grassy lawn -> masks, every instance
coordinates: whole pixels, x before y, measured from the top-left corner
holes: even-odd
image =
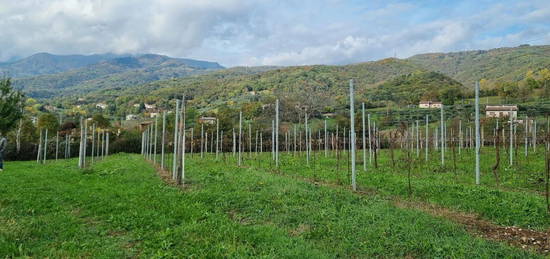
[[[373,164],[369,164],[367,172],[363,172],[362,151],[358,152],[357,170],[358,174],[357,180],[359,188],[377,191],[381,195],[414,199],[462,211],[475,213],[497,224],[508,226],[514,225],[537,230],[545,230],[550,228],[550,220],[543,195],[544,185],[544,152],[542,146],[536,154],[530,153],[526,159],[520,151],[514,165],[510,166],[506,152],[502,151],[499,175],[500,181],[498,187],[491,169],[495,160],[493,147],[485,147],[482,153],[481,162],[481,186],[476,186],[473,164],[474,155],[472,150],[463,150],[461,156],[456,155],[456,171],[451,153],[447,152],[445,165],[441,167],[440,152],[431,152],[427,163],[421,150],[419,158],[413,151],[411,163],[407,161],[401,151],[395,151],[395,166],[393,166],[388,150],[381,150],[378,161],[378,168],[374,168]],[[349,173],[348,154],[344,151],[338,160],[332,153],[326,159],[323,152],[316,152],[308,167],[304,154],[293,155],[282,152],[281,157],[281,173],[314,179],[348,186],[351,182]],[[265,170],[275,170],[270,154],[264,154],[258,158],[254,157],[244,161],[246,165]],[[411,194],[408,187],[408,169],[409,163],[411,172]]]
[[[362,257],[496,257],[525,258],[537,255],[472,236],[461,226],[421,212],[396,207],[379,195],[356,195],[342,188],[324,187],[251,168],[238,168],[227,162],[212,163],[212,159],[189,158],[187,166],[188,186],[185,190],[165,184],[156,174],[150,165],[137,155],[119,154],[109,158],[84,171],[76,169],[76,160],[50,162],[44,166],[31,162],[7,162],[7,170],[0,175],[0,257],[177,257],[282,257],[305,258]]]

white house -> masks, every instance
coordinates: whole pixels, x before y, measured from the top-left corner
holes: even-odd
[[[126,116],[126,120],[137,120],[138,118],[138,116],[134,114],[129,114],[127,115]]]
[[[156,109],[156,105],[154,104],[149,104],[145,103],[144,105],[146,110],[149,110]]]
[[[104,103],[97,103],[96,106],[96,108],[102,109],[106,109],[108,105]]]
[[[160,114],[157,112],[151,112],[150,114],[149,112],[150,118],[154,118],[159,116]]]
[[[216,118],[214,117],[200,117],[199,119],[199,123],[204,124],[215,124],[216,120]]]
[[[419,108],[440,108],[442,107],[442,103],[441,102],[431,101],[420,101],[419,106]]]
[[[493,118],[510,117],[514,119],[518,118],[517,117],[517,115],[518,107],[515,105],[507,105],[491,106],[487,105],[485,109],[486,118],[487,117]]]

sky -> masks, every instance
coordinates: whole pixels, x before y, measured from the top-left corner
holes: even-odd
[[[235,66],[333,64],[345,64],[369,61],[390,57],[404,58],[417,54],[431,52],[444,52],[517,46],[521,44],[541,45],[550,44],[550,3],[546,0],[517,1],[501,0],[453,1],[329,0],[91,0],[0,0],[0,61],[8,61],[28,56],[38,52],[47,52],[55,54],[91,54],[106,53],[129,54],[152,53],[218,62],[227,67]]]

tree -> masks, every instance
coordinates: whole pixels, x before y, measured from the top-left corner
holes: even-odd
[[[52,132],[56,132],[59,128],[59,124],[57,116],[51,113],[43,113],[38,119],[38,128],[41,129],[48,129],[48,131]]]
[[[102,114],[94,114],[92,118],[93,123],[95,123],[97,127],[105,129],[109,127],[110,127],[110,123],[109,119],[105,118]]]
[[[443,104],[446,105],[453,105],[457,99],[459,99],[462,95],[461,90],[456,87],[445,88],[441,93],[441,97],[440,98]]]
[[[11,80],[9,78],[0,79],[0,118],[2,118],[0,121],[0,133],[6,133],[13,128],[22,117],[23,113],[23,105],[24,97],[23,93],[12,88],[11,84]]]

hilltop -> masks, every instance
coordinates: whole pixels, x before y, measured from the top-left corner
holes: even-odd
[[[429,70],[440,72],[457,80],[467,87],[472,87],[477,80],[485,79],[491,82],[505,81],[508,82],[516,82],[524,79],[528,71],[535,71],[544,68],[550,68],[550,45],[535,46],[521,45],[521,46],[509,48],[499,48],[487,50],[481,50],[465,51],[446,53],[432,53],[416,55],[406,59]]]
[[[63,72],[51,74],[45,74],[31,77],[17,78],[14,81],[14,85],[24,90],[29,96],[37,98],[48,98],[56,96],[85,93],[93,89],[107,89],[115,87],[124,87],[141,84],[153,81],[171,78],[181,77],[209,72],[215,70],[224,69],[219,63],[187,59],[173,58],[161,55],[151,54],[143,54],[145,55],[117,57],[101,60],[97,63],[89,64],[85,66],[80,66],[87,62],[91,62],[95,59],[90,56],[83,59],[81,55],[74,59],[65,58],[59,58],[68,62],[58,62],[60,67],[67,68],[72,66],[73,69],[69,69]],[[83,62],[75,62],[81,58]]]

